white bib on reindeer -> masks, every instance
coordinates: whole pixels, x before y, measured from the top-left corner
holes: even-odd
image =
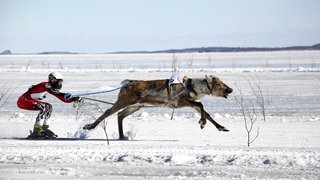
[[[178,84],[183,82],[183,79],[181,77],[175,76],[171,76],[168,82],[168,84],[169,88],[172,84]]]

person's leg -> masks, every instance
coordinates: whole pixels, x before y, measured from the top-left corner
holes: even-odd
[[[48,129],[48,119],[50,118],[52,110],[52,105],[51,105],[48,103],[43,102],[31,99],[26,98],[25,96],[21,96],[18,101],[17,104],[19,108],[27,110],[38,110],[39,112],[36,118],[33,131],[30,137],[36,138],[39,137],[44,137],[46,136],[45,129],[47,129]],[[51,133],[49,134],[53,134],[55,133]],[[44,130],[43,125],[45,128]]]
[[[37,102],[37,104],[36,104],[39,110],[40,110],[36,120],[36,123],[34,124],[37,124],[41,126],[48,125],[48,121],[51,116],[52,110],[52,105],[48,103],[44,102]]]
[[[36,123],[37,125],[41,126],[42,130],[43,130],[42,134],[47,138],[53,138],[57,137],[57,135],[49,129],[49,125],[48,123],[51,116],[52,110],[52,105],[48,103],[43,102],[40,104],[38,104],[40,109],[41,109],[38,115]]]
[[[51,117],[52,109],[52,105],[48,103],[45,103],[43,104],[44,108],[43,107],[44,111],[43,113],[40,117],[44,118],[43,119],[42,128],[44,131],[45,136],[48,138],[56,138],[57,136],[54,132],[49,129],[49,118]]]

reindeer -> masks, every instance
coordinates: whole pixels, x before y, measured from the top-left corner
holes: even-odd
[[[144,81],[136,80],[125,80],[121,83],[125,85],[123,86],[119,93],[118,98],[114,105],[103,113],[96,121],[91,124],[87,124],[82,128],[89,130],[93,129],[102,121],[106,118],[122,109],[124,109],[118,113],[118,121],[119,139],[124,140],[129,139],[123,135],[123,122],[124,118],[139,110],[147,105],[158,106],[162,106],[172,108],[191,107],[198,111],[201,115],[199,123],[201,129],[205,127],[207,118],[220,131],[230,131],[214,121],[212,117],[204,110],[203,105],[199,100],[206,95],[210,95],[227,98],[228,96],[233,90],[224,83],[217,77],[211,76],[203,78],[189,78],[185,76],[182,83],[170,84],[170,79]]]

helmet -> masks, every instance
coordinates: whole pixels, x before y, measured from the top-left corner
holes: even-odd
[[[63,77],[61,73],[57,72],[51,72],[48,76],[48,81],[52,88],[60,90],[62,87]]]

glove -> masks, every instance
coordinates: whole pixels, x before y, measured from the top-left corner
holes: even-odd
[[[74,98],[72,97],[74,96],[70,93],[65,93],[64,95],[64,99],[67,100]]]
[[[72,97],[72,100],[75,102],[79,103],[83,101],[84,100],[80,97],[76,96],[77,97]]]
[[[84,104],[84,100],[80,97],[76,96],[78,97],[72,97],[73,102],[74,102],[73,106],[74,108],[79,107],[80,107]]]

